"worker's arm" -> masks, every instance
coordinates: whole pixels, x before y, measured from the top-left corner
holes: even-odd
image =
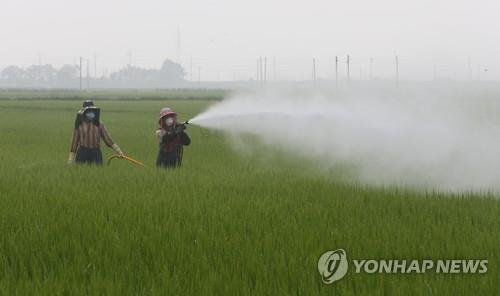
[[[188,146],[186,145],[190,145],[191,141],[190,137],[188,136],[186,132],[182,132],[178,135],[180,135],[182,144]]]
[[[155,134],[157,138],[158,142],[160,142],[161,144],[164,134],[165,136],[166,132],[164,129],[157,129],[155,132]]]
[[[157,134],[159,138],[159,142],[162,144],[166,144],[171,142],[175,140],[177,136],[177,133],[174,131],[167,131],[161,128]]]
[[[112,148],[119,156],[123,156],[123,152],[122,151],[116,143],[115,144],[109,133],[105,127],[104,124],[101,123],[99,126],[101,138],[102,138],[107,146]]]
[[[74,128],[73,133],[70,149],[69,157],[68,158],[68,162],[69,164],[73,163],[75,159],[75,155],[79,145],[80,141],[80,137],[79,128]]]

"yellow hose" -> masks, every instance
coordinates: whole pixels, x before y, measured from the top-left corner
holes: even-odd
[[[115,159],[116,158],[121,158],[125,159],[134,164],[138,165],[142,167],[146,167],[143,163],[130,157],[125,155],[121,156],[117,154],[112,154],[108,159],[107,164],[110,165],[111,160]]]

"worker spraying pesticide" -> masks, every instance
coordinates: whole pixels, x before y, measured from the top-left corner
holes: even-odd
[[[181,165],[183,154],[183,147],[188,145],[192,142],[185,131],[188,121],[184,122],[177,122],[177,114],[170,108],[164,108],[160,110],[159,121],[159,127],[156,131],[156,135],[159,145],[159,150],[156,163],[157,167],[173,168]]]
[[[102,122],[100,122],[100,108],[96,107],[92,101],[88,100],[83,103],[83,107],[78,111],[75,123],[68,161],[69,164],[75,163],[83,163],[101,165],[103,164],[102,153],[100,149],[100,140],[102,138],[107,146],[112,148],[119,156],[123,156],[123,153],[116,143],[115,144]]]

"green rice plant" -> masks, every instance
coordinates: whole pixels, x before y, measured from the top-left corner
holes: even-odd
[[[495,295],[499,286],[500,204],[495,195],[483,193],[443,193],[391,186],[383,187],[367,186],[345,178],[342,169],[317,172],[313,164],[255,145],[250,154],[234,149],[224,134],[190,126],[188,132],[193,142],[185,151],[183,166],[175,170],[159,170],[154,167],[157,149],[154,133],[159,109],[167,105],[173,107],[183,119],[188,119],[205,109],[213,102],[202,100],[131,100],[96,101],[102,109],[102,120],[125,153],[144,162],[149,168],[136,167],[119,159],[104,168],[66,165],[75,111],[80,108],[80,102],[60,100],[0,101],[0,295],[426,295]],[[489,259],[488,272],[484,274],[355,274],[352,267],[345,278],[331,285],[323,285],[317,269],[317,260],[324,251],[344,248],[350,258],[439,259]],[[113,151],[103,146],[104,155],[110,156]]]

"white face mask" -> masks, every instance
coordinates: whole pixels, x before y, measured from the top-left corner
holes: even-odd
[[[166,117],[168,118],[165,118],[164,123],[165,121],[166,126],[170,126],[169,127],[173,125],[174,123],[174,118],[170,117]]]
[[[95,113],[93,112],[87,112],[86,114],[85,112],[85,117],[90,120],[93,120],[95,117]]]

